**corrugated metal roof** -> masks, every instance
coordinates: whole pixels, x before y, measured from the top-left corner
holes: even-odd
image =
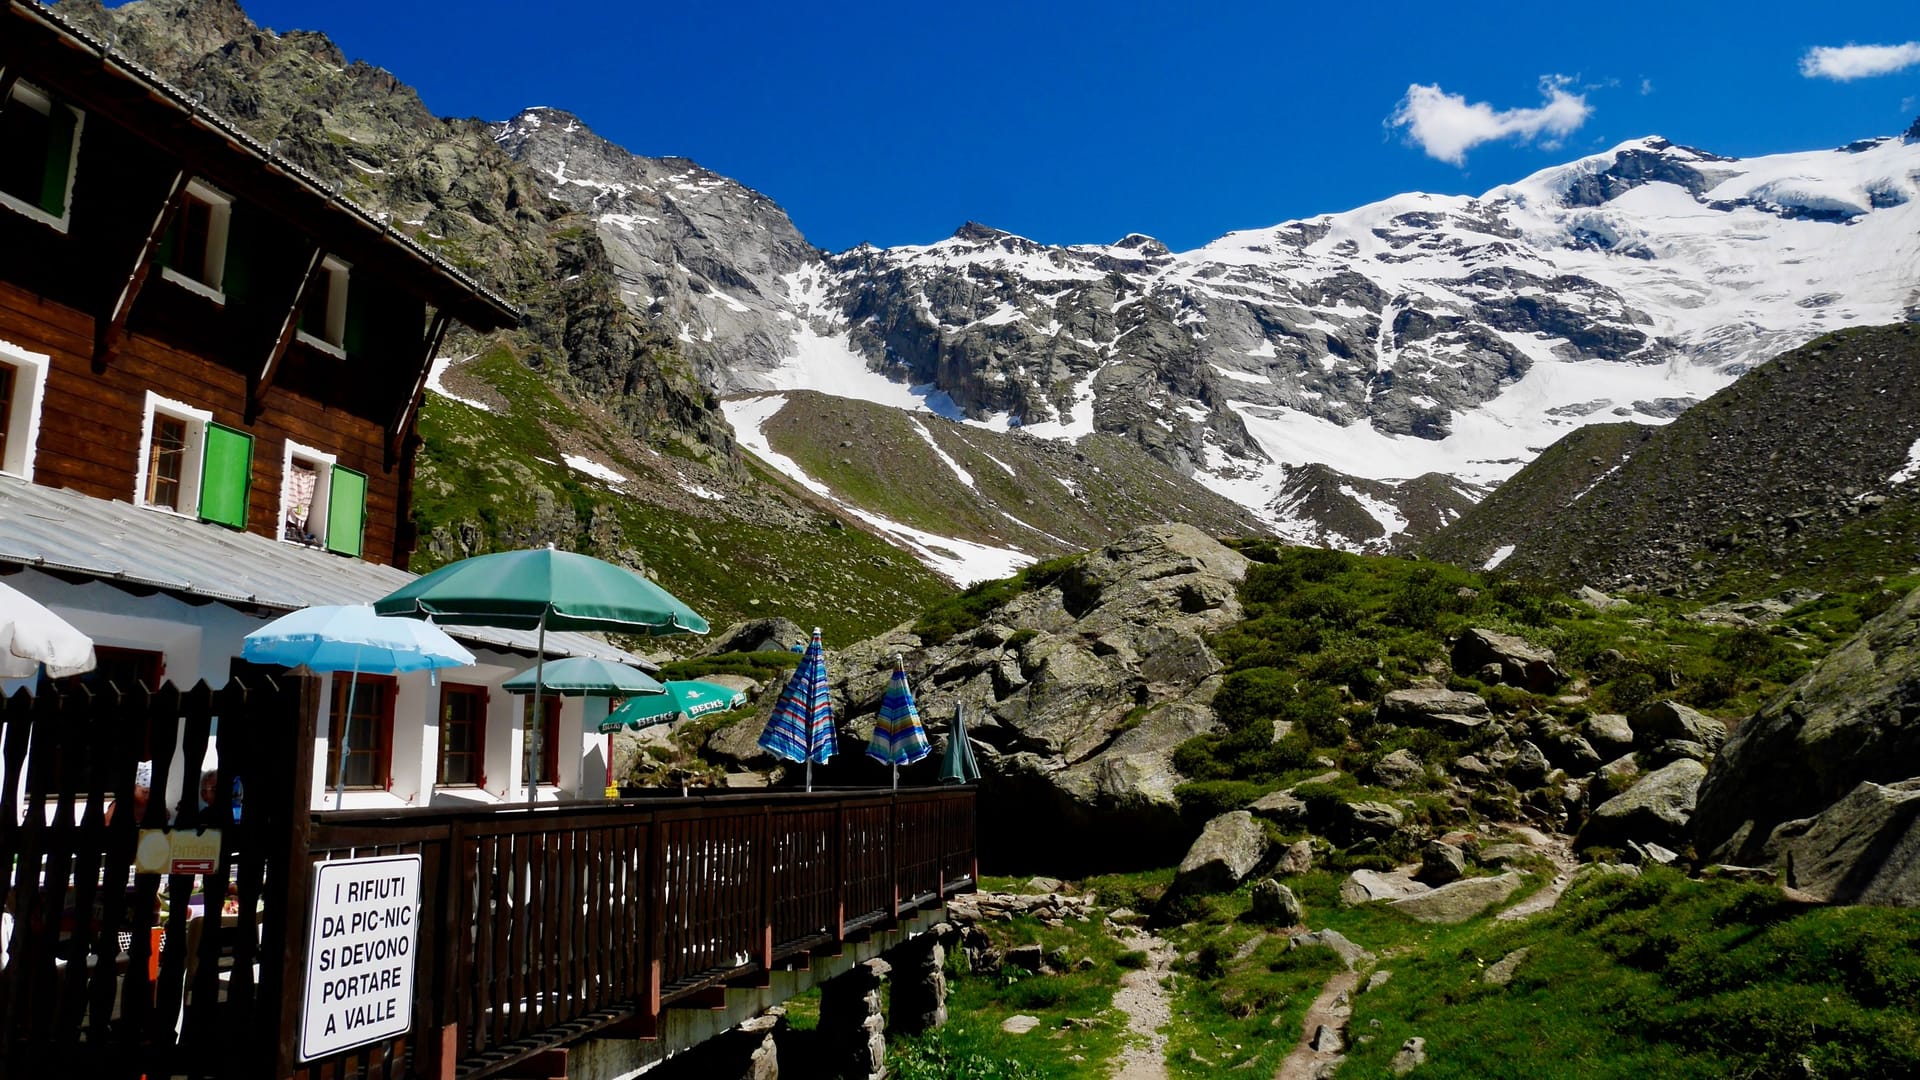
[[[370,603],[416,577],[406,571],[165,513],[0,476],[0,561],[77,574],[184,595],[288,611],[312,605]],[[587,634],[550,631],[545,640],[549,655],[595,656],[658,671],[656,665]],[[443,628],[458,639],[534,654],[536,638],[532,632],[463,626]]]

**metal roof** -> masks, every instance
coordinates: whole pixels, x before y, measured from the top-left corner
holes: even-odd
[[[9,476],[0,476],[0,561],[39,569],[83,575],[126,586],[152,588],[180,595],[285,611],[316,605],[370,603],[416,578],[406,571],[159,511],[38,485]],[[587,634],[550,631],[545,638],[547,654],[599,657],[657,672],[659,666]],[[455,638],[534,655],[535,633],[486,627],[442,627]]]

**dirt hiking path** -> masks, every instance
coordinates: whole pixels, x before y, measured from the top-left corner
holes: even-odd
[[[1149,958],[1146,967],[1124,972],[1113,1005],[1127,1017],[1129,1033],[1138,1037],[1129,1039],[1117,1059],[1112,1076],[1115,1080],[1166,1080],[1169,1076],[1165,1061],[1167,1038],[1165,1030],[1170,1021],[1172,1009],[1165,984],[1174,955],[1173,947],[1162,938],[1138,928],[1131,928],[1121,940],[1126,947],[1145,951]]]

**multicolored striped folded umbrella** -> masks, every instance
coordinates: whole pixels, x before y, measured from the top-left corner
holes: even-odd
[[[920,720],[918,710],[910,688],[902,657],[896,653],[894,670],[884,694],[867,751],[868,757],[893,766],[893,785],[897,790],[899,765],[915,763],[931,754],[930,744]]]
[[[806,763],[806,790],[811,791],[811,767],[814,762],[825,764],[837,749],[826,667],[820,629],[816,627],[803,657],[776,703],[772,714],[757,744],[779,758]]]

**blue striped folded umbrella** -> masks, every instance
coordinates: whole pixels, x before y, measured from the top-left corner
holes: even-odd
[[[920,720],[918,710],[910,688],[902,657],[896,653],[895,668],[884,694],[867,751],[869,757],[892,766],[894,788],[898,783],[898,766],[920,761],[931,753],[931,746]]]
[[[837,750],[826,667],[820,629],[816,627],[803,657],[776,703],[770,718],[758,741],[759,746],[776,756],[787,760],[806,763],[806,789],[811,791],[811,766],[816,762],[825,764]]]

